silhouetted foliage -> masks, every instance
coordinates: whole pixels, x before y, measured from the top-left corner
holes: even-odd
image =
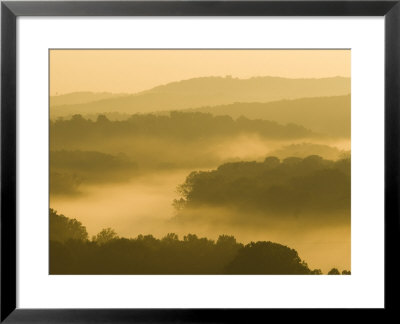
[[[81,150],[69,151],[62,150],[60,151],[50,151],[50,190],[51,194],[74,194],[79,193],[79,186],[83,183],[117,182],[129,179],[130,176],[137,171],[137,167],[136,163],[132,162],[125,156],[121,154],[115,156],[93,151],[79,151]]]
[[[71,169],[70,173],[50,171],[50,180],[49,187],[51,195],[56,194],[61,194],[68,195],[79,194],[79,187],[82,182],[82,178],[78,177]],[[52,170],[51,167],[50,165],[50,170]]]
[[[324,158],[329,160],[346,159],[350,158],[350,151],[346,151],[340,150],[336,147],[327,145],[311,143],[302,143],[300,144],[296,144],[286,145],[274,151],[270,152],[271,156],[275,156],[280,159],[284,159],[290,156],[305,158],[312,155],[318,155]]]
[[[87,174],[87,178],[94,172],[98,177],[98,172],[106,172],[112,169],[125,169],[134,167],[137,165],[129,161],[127,157],[121,154],[118,156],[92,151],[68,151],[63,150],[59,151],[52,151],[50,155],[50,166],[60,170],[68,170],[72,169]]]
[[[235,120],[228,116],[213,116],[210,114],[195,112],[182,112],[174,111],[166,115],[144,114],[138,114],[132,115],[129,119],[122,121],[110,121],[104,116],[98,117],[96,121],[85,119],[80,115],[75,115],[69,120],[61,120],[51,121],[50,128],[51,148],[56,149],[63,148],[74,143],[95,143],[104,140],[120,139],[122,138],[127,139],[140,136],[168,138],[176,140],[185,141],[202,138],[209,138],[238,135],[245,133],[258,134],[263,137],[275,139],[287,139],[313,136],[313,133],[301,126],[293,124],[282,125],[272,121],[262,120],[251,120],[242,116]]]
[[[315,269],[311,271],[311,274],[316,275],[322,275],[323,274],[321,270],[322,269]]]
[[[88,234],[85,227],[81,223],[75,219],[71,219],[61,214],[56,214],[58,212],[50,208],[49,212],[50,238],[51,241],[64,242],[71,240],[79,240],[83,241],[88,239]]]
[[[343,270],[342,273],[342,275],[351,275],[351,272],[347,270]]]
[[[350,167],[350,159],[334,161],[326,160],[314,155],[303,159],[295,157],[287,158],[281,161],[275,157],[267,157],[264,162],[245,162],[229,163],[222,165],[215,170],[190,173],[185,182],[177,188],[181,198],[174,201],[174,205],[179,209],[192,208],[207,206],[219,206],[236,208],[245,210],[254,209],[261,211],[279,213],[288,213],[298,215],[302,213],[311,211],[328,213],[335,211],[350,211],[350,192],[351,188]]]
[[[332,268],[328,273],[328,275],[340,275],[340,273],[338,269],[336,268]]]
[[[108,243],[108,242],[113,240],[118,239],[118,237],[116,233],[113,229],[110,228],[106,228],[101,231],[96,235],[92,237],[92,241],[98,243],[96,244],[102,245]]]
[[[226,272],[230,274],[312,274],[306,263],[302,262],[296,251],[280,244],[269,242],[251,242],[238,251],[237,256],[226,266]]]
[[[56,214],[53,210],[50,210],[51,218],[63,218],[63,224],[74,224],[74,234],[77,230],[80,235],[71,235],[71,230],[69,226],[50,227],[50,274],[57,274],[314,274],[318,270],[311,271],[305,262],[301,260],[296,251],[280,244],[269,242],[258,242],[245,245],[237,242],[233,236],[225,235],[220,235],[216,242],[206,238],[201,238],[194,234],[187,234],[181,241],[176,234],[170,233],[161,239],[157,239],[151,235],[140,235],[133,239],[121,238],[110,228],[105,229],[88,241],[86,232],[79,222]]]
[[[163,114],[136,114],[123,121],[110,121],[105,115],[99,115],[95,121],[87,119],[78,114],[67,120],[61,119],[50,122],[50,194],[80,194],[81,185],[127,181],[137,175],[156,170],[192,169],[215,166],[226,160],[224,156],[224,143],[235,146],[236,141],[251,141],[255,136],[260,141],[278,141],[305,138],[309,139],[318,136],[302,126],[292,124],[282,125],[268,120],[251,120],[241,116],[235,120],[228,116],[214,116],[205,113],[177,111]]]

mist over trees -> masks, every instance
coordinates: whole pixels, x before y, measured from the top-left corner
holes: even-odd
[[[331,270],[329,274],[351,274],[348,270],[339,271],[337,265],[349,264],[348,259],[331,262],[331,256],[321,254],[335,244],[346,259],[349,246],[351,177],[350,142],[350,78],[290,79],[275,77],[232,78],[228,76],[196,78],[166,84],[135,94],[123,94],[82,92],[50,97],[50,201],[52,207],[71,211],[90,228],[100,229],[103,219],[114,218],[109,224],[129,238],[121,236],[108,225],[90,238],[84,225],[75,219],[70,219],[50,208],[50,274],[322,274],[321,269],[311,269],[290,246],[295,248],[312,263]]]
[[[282,160],[288,157],[292,157],[305,158],[312,155],[318,155],[328,160],[335,160],[347,158],[351,155],[350,150],[341,150],[337,148],[328,145],[311,143],[299,143],[295,144],[285,145],[269,153],[269,155],[277,157]]]
[[[240,143],[234,144],[237,138],[247,141],[246,136],[256,136],[262,139],[273,141],[288,141],[294,139],[316,137],[314,133],[298,125],[281,125],[274,122],[262,120],[252,120],[242,117],[235,120],[228,116],[213,116],[209,114],[189,112],[172,112],[167,115],[137,114],[124,121],[111,121],[101,114],[93,121],[76,114],[71,120],[58,120],[50,123],[50,190],[53,195],[75,195],[80,194],[82,185],[124,182],[129,181],[132,177],[149,172],[173,169],[191,169],[207,167],[218,165],[224,160],[224,142],[235,145],[240,148]]]
[[[70,151],[61,150],[59,151],[50,151],[50,192],[55,195],[60,194],[68,195],[79,194],[79,185],[86,184],[113,183],[127,180],[131,176],[137,172],[137,164],[130,161],[123,153],[116,156],[99,152],[91,151],[82,151],[78,150]]]
[[[216,241],[192,234],[185,235],[181,241],[175,233],[170,233],[159,239],[149,235],[140,235],[131,239],[119,237],[111,228],[104,229],[89,241],[86,229],[79,221],[65,217],[50,208],[50,274],[299,274],[303,275],[322,274],[321,270],[317,269],[311,270],[305,261],[301,259],[295,250],[283,245],[267,241],[252,242],[245,245],[237,242],[233,236],[227,235],[220,235]],[[343,274],[350,274],[346,269]]]
[[[195,112],[181,112],[175,111],[166,115],[144,114],[136,114],[123,121],[110,121],[103,115],[99,115],[96,121],[84,118],[80,115],[74,115],[72,119],[52,121],[50,125],[50,145],[51,149],[67,148],[86,143],[93,145],[98,145],[105,140],[126,140],[137,137],[150,137],[176,140],[187,142],[194,140],[225,137],[238,135],[246,133],[256,134],[262,137],[273,139],[287,139],[315,137],[314,133],[301,126],[293,124],[282,125],[275,122],[264,120],[251,120],[241,116],[235,120],[228,116],[212,116],[211,114]]]
[[[303,159],[292,157],[281,160],[275,157],[268,156],[264,162],[245,162],[229,163],[222,165],[215,170],[207,171],[192,172],[183,184],[177,188],[182,198],[175,200],[174,204],[181,212],[183,218],[187,209],[194,209],[203,207],[220,206],[236,209],[246,212],[256,211],[277,217],[283,214],[298,216],[317,213],[319,218],[328,217],[330,213],[341,211],[350,211],[350,198],[351,184],[350,171],[351,163],[349,158],[336,161],[327,160],[315,155]],[[350,213],[345,213],[348,219]]]

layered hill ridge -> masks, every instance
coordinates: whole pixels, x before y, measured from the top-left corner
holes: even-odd
[[[53,96],[50,97],[50,106],[52,107],[65,105],[69,105],[84,104],[88,103],[102,100],[126,96],[129,95],[125,93],[121,93],[115,94],[117,93],[103,92],[95,92],[83,91],[81,92],[76,92]]]
[[[189,110],[206,113],[210,113],[216,116],[221,115],[228,115],[233,118],[237,118],[241,116],[251,119],[261,119],[274,121],[283,124],[292,123],[300,125],[319,133],[342,137],[349,138],[351,134],[351,95],[327,97],[304,98],[293,100],[284,100],[266,103],[237,103],[225,105],[198,108]]]
[[[72,104],[66,99],[62,105],[61,96],[51,97],[51,107],[50,114],[51,118],[63,117],[75,114],[91,114],[113,112],[129,114],[140,113],[148,113],[156,111],[181,110],[183,109],[232,104],[238,102],[267,102],[308,97],[325,97],[345,95],[350,94],[350,78],[338,77],[315,79],[292,79],[277,77],[255,77],[247,79],[241,79],[229,77],[201,77],[169,83],[165,85],[158,86],[146,91],[129,95],[113,96],[99,100],[92,96],[95,101],[83,102]],[[63,96],[68,99],[68,94]]]

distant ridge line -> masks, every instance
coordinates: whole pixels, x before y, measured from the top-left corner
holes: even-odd
[[[126,96],[131,96],[140,94],[145,93],[154,89],[168,85],[188,81],[194,80],[211,78],[220,79],[231,79],[243,81],[254,79],[272,78],[276,79],[297,80],[320,80],[340,78],[347,79],[351,79],[351,77],[340,76],[336,76],[317,78],[296,78],[276,76],[257,76],[246,78],[242,78],[231,76],[199,76],[201,77],[196,77],[185,79],[172,81],[162,84],[157,85],[148,89],[135,92],[113,92],[105,90],[101,91],[95,91],[87,90],[68,92],[54,95],[50,95],[51,98],[73,95],[74,94],[108,94]]]

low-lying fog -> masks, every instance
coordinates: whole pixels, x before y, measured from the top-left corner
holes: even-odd
[[[180,195],[176,192],[177,185],[182,184],[192,169],[184,169],[155,172],[131,179],[129,182],[97,185],[87,185],[80,188],[83,194],[76,196],[52,196],[50,206],[66,216],[80,221],[87,229],[89,236],[95,235],[104,228],[111,227],[122,237],[135,237],[139,234],[151,234],[159,239],[170,232],[177,233],[181,239],[188,233],[215,239],[221,234],[234,235],[238,241],[244,243],[261,240],[272,241],[286,245],[297,250],[301,258],[307,262],[311,268],[319,268],[325,273],[333,267],[341,269],[350,269],[350,226],[334,224],[307,224],[294,221],[277,224],[252,223],[245,225],[226,222],[217,223],[213,222],[191,224],[187,223],[183,224],[171,220],[176,214],[171,202]],[[229,217],[229,211],[221,211],[221,217]]]

